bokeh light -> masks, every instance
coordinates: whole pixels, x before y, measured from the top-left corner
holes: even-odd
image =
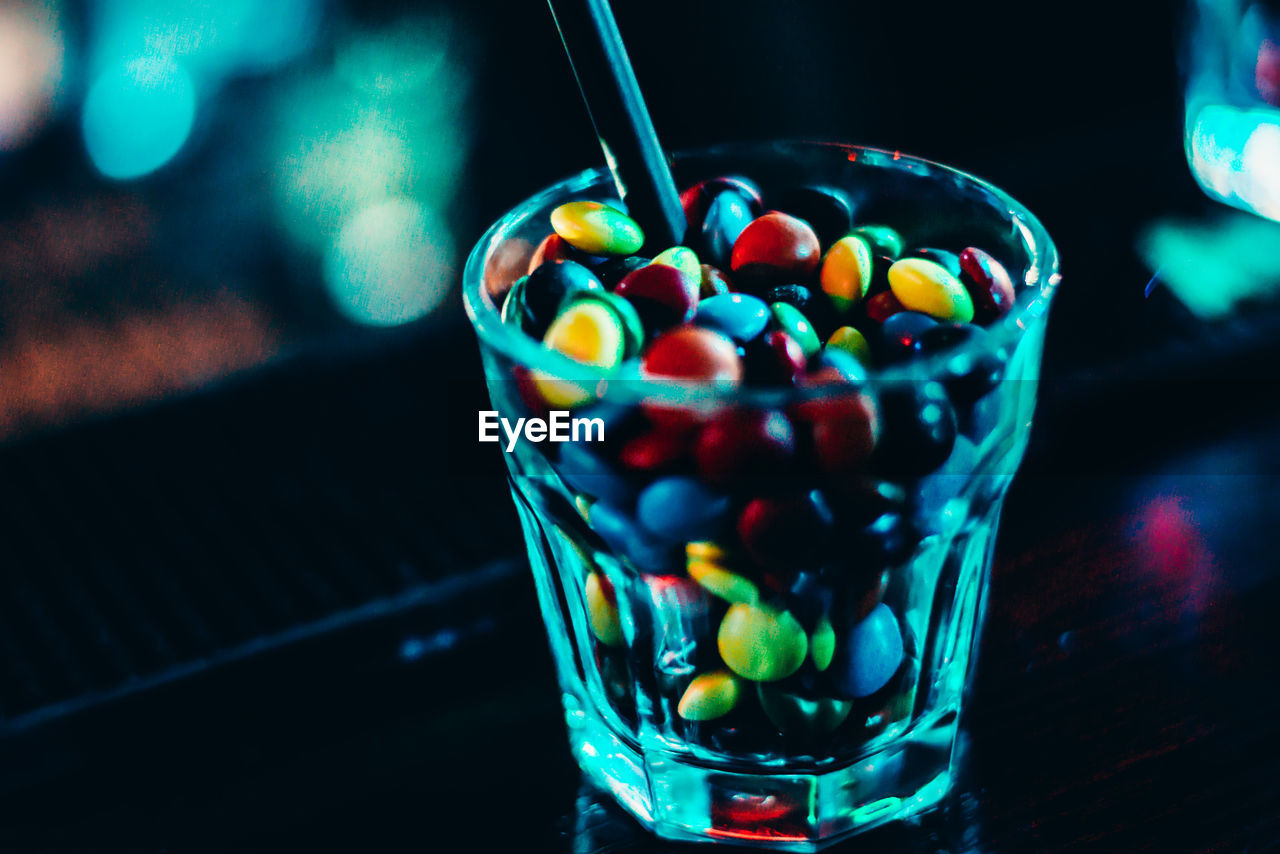
[[[424,317],[443,298],[452,270],[448,263],[453,254],[448,228],[419,203],[402,198],[377,202],[355,213],[341,228],[325,259],[324,277],[335,304],[351,320],[368,325],[393,326]]]
[[[13,2],[5,0],[0,7],[0,150],[14,149],[26,143],[47,121],[51,114],[63,75],[65,54],[57,4],[50,3]]]
[[[471,137],[466,108],[470,77],[466,67],[464,33],[450,17],[440,16],[402,19],[382,28],[353,31],[336,42],[332,64],[284,89],[278,102],[280,129],[276,142],[276,203],[280,222],[293,239],[324,257],[324,277],[331,299],[346,318],[362,324],[385,326],[408,322],[425,315],[443,300],[453,282],[450,273],[456,266],[455,241],[447,211],[454,198]]]
[[[189,74],[174,60],[136,59],[124,66],[111,69],[100,74],[88,89],[83,108],[83,130],[86,148],[95,166],[107,177],[123,179],[145,175],[165,164],[180,150],[192,130],[196,106],[195,86]]]

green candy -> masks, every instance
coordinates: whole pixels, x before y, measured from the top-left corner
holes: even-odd
[[[816,332],[803,313],[798,309],[787,303],[778,302],[771,305],[770,309],[774,322],[779,329],[799,344],[805,357],[810,358],[819,352],[821,348],[821,342]]]
[[[686,247],[676,246],[663,251],[652,260],[651,264],[659,264],[673,267],[685,275],[691,282],[700,284],[702,279],[702,271],[700,262],[693,250]]]
[[[740,681],[728,671],[719,670],[714,672],[702,674],[693,679],[678,703],[677,712],[684,719],[694,721],[708,721],[721,717],[731,711],[738,703],[741,693]]]
[[[643,324],[636,310],[630,301],[609,291],[597,290],[572,291],[560,309],[562,313],[574,304],[585,301],[593,301],[604,305],[616,316],[624,333],[625,345],[624,359],[638,355],[643,343],[645,334]]]
[[[758,602],[759,594],[757,586],[748,579],[714,563],[699,560],[688,562],[687,569],[689,575],[709,592],[730,602],[752,604]]]
[[[860,364],[867,366],[871,364],[871,352],[869,344],[864,335],[854,327],[844,325],[833,332],[826,345],[827,349],[837,349],[848,353],[858,360]]]
[[[643,233],[638,224],[624,213],[610,206],[595,201],[574,201],[562,204],[553,210],[550,216],[552,226],[557,234],[575,248],[592,255],[627,255],[637,252],[644,243]]]
[[[869,224],[854,229],[851,234],[860,236],[868,242],[875,254],[887,256],[895,259],[901,256],[904,246],[904,240],[896,230],[889,226],[876,224]]]
[[[584,592],[587,608],[588,622],[592,632],[601,643],[610,646],[622,645],[624,638],[619,613],[615,604],[610,602],[604,591],[604,586],[597,572],[592,572],[587,575]]]
[[[764,682],[781,680],[795,673],[803,663],[808,650],[808,639],[802,627],[792,614],[763,604],[736,603],[730,606],[720,626],[717,639],[718,649],[725,664],[736,674],[750,680]]]
[[[524,290],[529,276],[524,276],[517,280],[509,290],[502,306],[500,317],[503,324],[515,326],[521,329],[523,321],[522,314],[523,310]]]
[[[810,657],[819,673],[825,670],[829,667],[834,656],[836,641],[836,637],[833,627],[827,618],[823,617],[819,622],[810,638]]]
[[[812,699],[788,692],[775,685],[761,683],[756,686],[761,706],[769,720],[785,734],[793,736],[821,736],[832,732],[846,720],[853,707],[853,702],[834,698],[822,698]]]

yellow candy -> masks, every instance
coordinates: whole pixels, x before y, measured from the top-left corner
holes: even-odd
[[[571,305],[555,318],[544,337],[544,346],[560,352],[579,362],[605,368],[615,367],[623,358],[625,351],[625,333],[617,316],[608,306],[600,302],[583,300]]]
[[[644,236],[637,223],[621,211],[598,202],[590,201],[575,201],[562,204],[553,210],[550,217],[553,229],[562,238],[576,248],[593,255],[627,255],[638,251],[644,243]]]
[[[872,257],[870,248],[864,238],[850,234],[833,244],[824,258],[820,273],[820,282],[823,290],[838,310],[845,311],[865,297],[869,289],[872,275]]]
[[[587,606],[589,624],[592,632],[601,643],[611,646],[621,645],[624,640],[619,612],[615,604],[611,603],[606,596],[598,572],[588,573],[585,584],[585,595]]]
[[[544,338],[544,345],[584,364],[610,369],[615,367],[622,361],[626,347],[626,334],[616,314],[604,303],[592,300],[584,300],[571,304],[553,321]],[[593,397],[591,390],[596,382],[585,378],[580,382],[554,378],[541,371],[533,371],[532,377],[542,397],[553,407],[570,408],[580,405]]]
[[[716,719],[728,713],[737,705],[741,692],[740,682],[725,669],[696,676],[683,694],[677,708],[678,715],[687,720],[704,721]]]
[[[826,348],[833,348],[844,351],[852,355],[863,365],[871,365],[871,353],[869,345],[864,335],[854,327],[844,326],[835,330],[826,343]]]
[[[747,579],[713,563],[702,561],[691,561],[687,567],[689,575],[709,592],[732,603],[742,603],[753,604],[759,601],[759,593],[755,584]]]
[[[823,617],[819,622],[810,638],[810,656],[817,670],[824,671],[829,667],[834,656],[836,641],[836,637],[833,627],[827,618]]]
[[[717,643],[722,659],[729,668],[740,676],[755,681],[767,682],[780,680],[795,673],[804,662],[808,646],[806,633],[792,614],[763,604],[736,603],[730,607],[719,627]]]
[[[960,281],[941,265],[922,258],[909,258],[894,262],[888,272],[888,280],[893,294],[906,309],[927,314],[939,320],[966,323],[972,321],[974,314],[972,299]]]
[[[702,270],[700,262],[695,253],[689,248],[679,246],[668,249],[658,254],[650,264],[660,264],[672,267],[678,270],[689,280],[700,285],[702,278]]]
[[[727,557],[726,551],[716,543],[708,541],[687,542],[686,551],[688,562],[703,561],[714,563],[722,563]]]

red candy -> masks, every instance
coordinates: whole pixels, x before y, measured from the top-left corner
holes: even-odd
[[[795,433],[790,421],[784,413],[776,410],[731,410],[716,416],[700,433],[695,448],[695,457],[699,473],[704,480],[714,485],[729,485],[757,476],[775,476],[786,471],[795,453]]]
[[[529,262],[527,273],[531,274],[545,261],[570,260],[578,260],[583,256],[566,241],[554,232],[544,238],[535,250]]]
[[[665,471],[677,467],[690,448],[692,437],[689,432],[659,427],[631,439],[620,450],[618,460],[627,468],[638,471],[651,472]]]
[[[662,334],[651,343],[642,359],[642,373],[648,378],[663,378],[737,384],[742,380],[742,366],[736,346],[730,338],[716,331],[694,326],[682,326]]]
[[[749,555],[767,572],[784,573],[804,569],[816,569],[828,558],[833,538],[833,522],[829,509],[811,494],[786,497],[768,497],[756,498],[746,505],[738,519],[737,532]]]
[[[868,319],[881,324],[889,317],[906,309],[891,291],[884,291],[866,300],[864,311]]]
[[[770,212],[750,223],[735,242],[731,257],[731,271],[750,280],[762,283],[786,284],[809,279],[816,271],[821,259],[821,249],[817,236],[811,227],[804,221],[780,212]]]
[[[662,264],[649,264],[626,275],[615,288],[615,293],[627,299],[635,306],[647,329],[661,328],[687,322],[693,318],[699,295],[700,282],[694,281],[676,268]]]
[[[989,253],[974,247],[968,247],[960,254],[961,280],[974,304],[976,322],[986,324],[1007,314],[1015,300],[1014,286],[1006,269]]]
[[[854,394],[821,401],[809,401],[802,405],[803,413],[811,420],[814,451],[821,469],[829,475],[838,476],[858,472],[864,467],[875,447],[879,431],[879,425],[875,404],[864,394]]]

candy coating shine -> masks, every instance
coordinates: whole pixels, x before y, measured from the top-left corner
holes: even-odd
[[[962,322],[968,322],[973,319],[974,309],[971,297],[959,280],[939,264],[920,258],[909,258],[896,261],[888,272],[889,283],[893,293],[906,309],[927,314],[939,320]]]
[[[644,243],[644,236],[638,224],[625,214],[615,208],[593,201],[576,201],[562,204],[551,212],[551,224],[557,234],[575,248],[594,255],[626,255],[638,251]]]
[[[783,679],[795,673],[803,663],[808,650],[808,641],[805,632],[793,615],[767,605],[738,603],[731,606],[723,619],[717,637],[717,645],[722,659],[731,670],[744,678],[760,682],[770,682]]]

